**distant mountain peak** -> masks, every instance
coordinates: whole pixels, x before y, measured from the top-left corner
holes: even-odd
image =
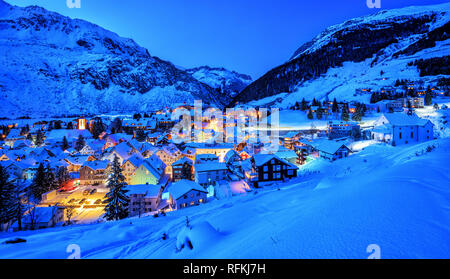
[[[83,20],[70,18],[37,6],[17,7],[0,0],[0,50],[3,54],[0,58],[0,84],[1,116],[16,117],[27,115],[57,115],[83,113],[88,114],[115,112],[129,112],[155,110],[163,107],[201,100],[205,103],[222,107],[230,101],[230,97],[193,77],[191,73],[177,67],[170,63],[150,54],[147,49],[140,46],[131,39],[123,38],[115,33]]]
[[[445,64],[450,53],[450,31],[450,3],[436,5],[404,8],[378,12],[378,13],[349,20],[326,29],[311,41],[304,44],[295,52],[289,61],[271,70],[245,88],[240,94],[235,97],[230,105],[238,103],[250,103],[256,105],[272,104],[277,99],[277,105],[288,107],[303,99],[311,99],[315,98],[321,100],[336,98],[343,100],[367,101],[368,96],[355,96],[356,90],[362,88],[374,88],[393,85],[397,79],[416,80],[422,80],[431,83],[449,74]],[[438,68],[433,68],[432,74],[415,66],[415,61],[419,59],[431,59],[435,57]]]

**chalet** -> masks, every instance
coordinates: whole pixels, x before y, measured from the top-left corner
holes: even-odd
[[[155,185],[159,184],[164,176],[165,172],[166,166],[162,160],[155,154],[149,158],[143,161],[141,165],[136,169],[130,181],[132,185],[137,185],[148,184]]]
[[[83,164],[79,171],[80,173],[80,183],[83,185],[104,185],[106,182],[110,165],[108,161],[88,161]]]
[[[107,161],[113,162],[115,157],[119,158],[119,162],[121,165],[122,163],[133,155],[139,153],[139,151],[127,142],[122,142],[108,150],[103,157],[104,160],[109,160]]]
[[[375,127],[372,131],[372,139],[388,143],[394,145],[411,144],[423,142],[434,139],[433,128],[434,130],[434,125],[428,120],[420,118],[416,114],[410,115],[403,113],[389,113],[387,114],[383,114],[374,124]]]
[[[199,205],[207,202],[207,196],[208,192],[201,186],[197,183],[192,181],[186,180],[181,180],[176,182],[169,186],[165,192],[168,197],[168,203],[172,209],[176,210],[188,207],[193,206]]]
[[[183,157],[182,158],[172,164],[172,179],[175,183],[176,182],[183,179],[192,180],[193,180],[193,162],[190,158]]]
[[[169,145],[163,147],[156,152],[156,155],[163,161],[166,166],[166,168],[165,173],[170,175],[171,177],[172,175],[172,164],[181,158],[182,154],[180,150],[173,144],[169,144]]]
[[[330,161],[334,161],[338,159],[346,158],[350,154],[351,150],[347,147],[345,143],[337,141],[329,140],[324,140],[317,142],[319,143],[315,145],[315,149],[318,151],[319,157]]]
[[[20,134],[21,130],[17,128],[14,128],[10,130],[7,136],[4,140],[6,145],[11,147],[11,149],[14,145],[14,144],[16,141],[25,139],[26,138],[22,135]]]
[[[96,160],[93,156],[87,155],[80,155],[78,156],[69,156],[64,159],[68,164],[68,171],[71,172],[78,172],[83,165],[84,164],[87,162]]]
[[[123,142],[127,142],[131,140],[133,136],[121,133],[116,133],[118,134],[111,134],[107,136],[105,142],[103,146],[103,150],[113,147]]]
[[[128,191],[127,194],[130,198],[128,210],[131,217],[139,215],[156,211],[160,203],[163,189],[160,185],[142,184],[144,185],[129,185],[126,187]]]
[[[216,162],[210,162],[206,163],[195,164],[195,182],[199,183],[201,186],[205,187],[211,185],[217,181],[226,180],[229,173],[226,163]]]
[[[293,178],[297,176],[298,167],[280,158],[275,155],[269,154],[256,154],[250,159],[251,167],[246,170],[246,177],[248,182],[252,183],[256,186],[260,186],[263,184],[273,182],[282,181]]]
[[[293,146],[295,145],[296,141],[298,141],[300,138],[299,132],[291,131],[282,137],[282,138],[284,142],[284,147],[293,150],[294,148]]]
[[[122,167],[124,177],[125,176],[127,184],[131,184],[131,181],[134,174],[138,167],[143,163],[144,159],[140,154],[135,154],[123,162]]]
[[[213,154],[219,157],[219,162],[224,162],[224,158],[228,151],[229,151],[234,148],[233,144],[225,143],[220,143],[222,144],[216,143],[211,144],[207,143],[187,143],[186,146],[192,148],[196,150],[195,154],[197,156],[201,154]]]

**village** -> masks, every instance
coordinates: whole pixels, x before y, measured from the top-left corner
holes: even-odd
[[[228,141],[225,126],[237,126],[228,122],[218,127],[217,119],[203,117],[200,130],[194,142],[178,142],[174,140],[172,130],[179,120],[172,117],[174,111],[180,108],[166,108],[158,111],[139,113],[127,116],[84,116],[45,120],[35,120],[27,117],[15,120],[1,119],[0,152],[0,167],[8,173],[10,182],[16,185],[21,210],[19,216],[7,224],[3,224],[3,229],[12,231],[41,229],[49,227],[102,222],[107,204],[108,182],[115,161],[118,161],[125,183],[129,202],[126,209],[128,217],[163,216],[169,212],[195,206],[228,196],[244,194],[265,187],[278,187],[300,177],[304,166],[315,160],[335,161],[351,156],[369,145],[380,144],[403,146],[433,140],[438,136],[435,125],[428,119],[418,117],[416,109],[447,110],[446,104],[440,106],[431,100],[447,98],[437,90],[408,84],[407,92],[392,98],[398,91],[380,92],[358,91],[357,94],[372,94],[371,103],[352,103],[333,101],[302,100],[293,107],[280,111],[281,116],[285,111],[303,114],[308,121],[320,121],[327,124],[319,127],[313,124],[307,129],[277,131],[278,137],[270,139],[276,149],[267,149],[264,143],[249,136],[242,141]],[[183,109],[195,114],[193,106],[182,105]],[[276,129],[275,123],[270,123],[269,128]],[[34,191],[35,199],[31,199],[29,193]],[[223,119],[230,117],[224,112]],[[41,189],[36,193],[37,183]],[[258,119],[260,107],[256,112]]]

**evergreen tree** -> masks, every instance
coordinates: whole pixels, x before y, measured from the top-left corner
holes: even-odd
[[[307,117],[308,119],[312,120],[314,118],[313,114],[311,110],[308,110]]]
[[[73,124],[73,123],[71,120],[67,125],[67,129],[71,129],[69,130],[74,129]]]
[[[44,193],[58,189],[60,185],[59,186],[58,181],[55,174],[51,169],[49,165],[47,165],[45,169],[45,178],[46,176],[45,185],[45,191]]]
[[[64,151],[70,148],[69,144],[65,135],[63,138],[62,146],[62,150]]]
[[[15,220],[17,220],[18,226],[18,230],[21,231],[22,229],[22,221],[23,215],[27,209],[22,201],[21,188],[19,184],[20,183],[17,183],[13,193],[13,198],[11,207],[11,211],[13,215]]]
[[[144,142],[146,139],[147,135],[146,135],[145,131],[141,130],[137,130],[136,133],[136,140],[140,142]]]
[[[301,106],[300,107],[301,111],[306,111],[308,107],[308,105],[305,99],[303,98],[301,102]]]
[[[5,224],[13,220],[15,216],[13,208],[14,200],[14,190],[15,188],[13,184],[9,179],[9,175],[6,169],[0,165],[0,225]]]
[[[46,187],[47,189],[46,180],[46,171],[44,166],[41,162],[34,177],[32,184],[31,184],[29,189],[30,191],[28,195],[30,199],[34,201],[39,202],[41,201],[42,194],[46,193]]]
[[[322,106],[320,102],[319,101],[319,106],[316,112],[316,116],[318,120],[321,120],[323,115],[322,110]]]
[[[85,146],[85,142],[84,137],[80,134],[75,144],[75,148],[78,152],[79,151]]]
[[[63,167],[58,168],[56,175],[56,179],[59,186],[63,185],[63,184],[71,179],[70,175],[67,169],[67,168]]]
[[[122,169],[117,156],[115,156],[113,162],[112,168],[107,181],[107,187],[109,188],[109,192],[107,193],[106,198],[107,204],[105,208],[105,214],[104,218],[109,221],[116,220],[120,220],[128,217],[128,209],[129,199],[127,195],[125,177],[122,173]]]
[[[91,132],[93,136],[94,139],[98,139],[101,133],[103,133],[105,130],[105,128],[101,119],[97,119],[99,120],[94,121],[93,125],[91,127]]]
[[[341,120],[345,121],[349,121],[349,113],[348,106],[346,105],[344,105],[341,116]]]
[[[40,146],[43,144],[43,136],[41,130],[38,130],[37,134],[34,141],[34,144],[39,147]]]
[[[424,101],[426,106],[428,106],[432,105],[432,98],[431,89],[429,90],[427,90],[425,96]]]
[[[362,117],[361,116],[361,110],[359,106],[357,106],[356,110],[352,117],[352,120],[357,121],[361,121]]]
[[[334,98],[332,106],[332,112],[334,113],[338,113],[339,111],[338,103],[337,102],[336,98]]]

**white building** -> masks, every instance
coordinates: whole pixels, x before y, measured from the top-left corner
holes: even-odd
[[[195,182],[199,183],[201,186],[205,187],[211,185],[217,181],[223,180],[227,179],[228,172],[228,168],[226,163],[216,162],[208,162],[210,163],[195,164]]]
[[[170,205],[172,209],[177,209],[184,208],[201,204],[207,202],[207,197],[208,191],[195,182],[187,180],[181,180],[175,183],[174,183],[165,191],[165,195],[163,197],[167,198]]]
[[[423,142],[434,139],[433,130],[434,125],[428,120],[419,118],[416,114],[410,115],[402,113],[392,113],[388,114],[383,114],[374,124],[375,127],[372,132],[372,139],[388,143],[394,145],[399,145]]]

